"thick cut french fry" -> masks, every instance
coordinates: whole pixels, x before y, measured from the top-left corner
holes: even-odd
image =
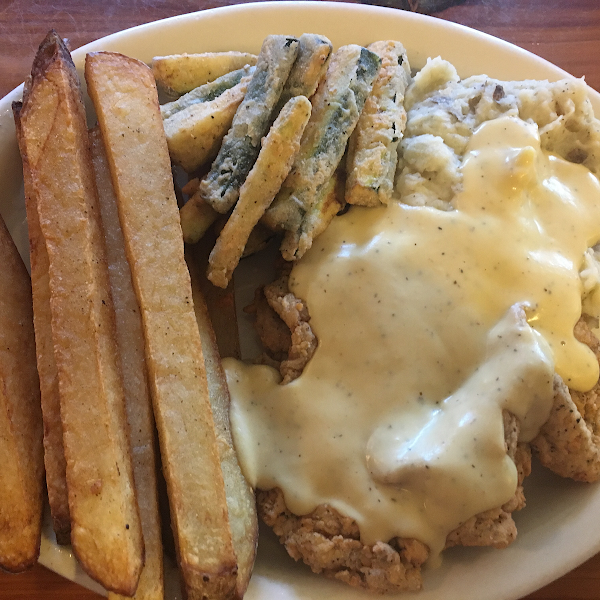
[[[87,56],[85,73],[89,92],[96,110],[112,176],[132,279],[142,316],[146,346],[146,358],[171,512],[171,519],[184,586],[189,600],[229,598],[235,589],[237,566],[228,519],[227,505],[199,333],[194,313],[189,274],[184,260],[183,243],[166,140],[164,134],[154,79],[148,67],[139,61],[114,53],[94,53]]]
[[[120,354],[132,451],[133,470],[145,547],[145,562],[134,598],[138,600],[161,600],[164,596],[163,573],[163,553],[157,489],[154,422],[145,361],[145,345],[140,311],[133,287],[130,270],[126,255],[113,186],[101,136],[98,128],[90,131],[91,152],[97,186],[103,229],[106,242],[109,277],[115,310],[118,343]],[[125,597],[109,592],[109,600],[117,600]]]
[[[71,528],[66,477],[66,464],[64,452],[57,367],[55,362],[51,323],[48,255],[40,227],[35,197],[29,171],[25,162],[23,170],[30,250],[30,256],[34,327],[38,370],[40,381],[41,400],[44,428],[44,460],[48,497],[57,543],[64,545],[69,544]],[[14,103],[13,107],[17,136],[20,140],[20,117],[21,103]]]
[[[216,285],[223,288],[227,287],[235,268],[239,262],[251,232],[269,206],[288,174],[300,146],[300,140],[311,113],[311,102],[304,96],[295,96],[288,101],[281,111],[264,140],[256,162],[240,190],[240,195],[233,211],[219,237],[209,259],[208,278]]]
[[[71,524],[71,540],[75,553],[86,572],[108,589],[129,595],[135,592],[143,562],[143,541],[134,487],[122,381],[115,335],[114,314],[83,104],[76,71],[68,51],[56,32],[50,32],[40,47],[33,64],[31,79],[26,87],[20,117],[21,154],[30,178],[30,192],[35,198],[40,227],[48,254],[52,337],[58,373]]]
[[[225,52],[190,54],[184,54],[154,57],[152,64],[152,69],[157,82],[169,91],[181,94],[187,93],[201,85],[211,82],[227,73],[241,68],[247,65],[256,65],[257,55],[233,51]]]
[[[40,404],[39,380],[37,375],[30,280],[27,271],[3,221],[0,217],[0,300],[0,463],[2,467],[0,471],[0,567],[13,572],[21,571],[34,565],[39,555],[43,498],[43,477],[42,418]]]
[[[221,464],[225,485],[229,518],[233,542],[238,564],[238,569],[236,589],[236,598],[242,598],[248,586],[255,558],[258,538],[258,524],[253,490],[242,474],[234,447],[230,430],[229,413],[230,397],[215,334],[202,292],[200,265],[195,263],[189,247],[186,256],[190,270],[195,313],[202,342],[204,359],[207,375],[209,395],[216,429]]]

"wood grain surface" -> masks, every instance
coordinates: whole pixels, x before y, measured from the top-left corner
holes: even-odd
[[[28,74],[37,47],[49,28],[53,27],[70,40],[71,47],[76,48],[88,42],[125,28],[176,15],[246,1],[183,0],[57,0],[50,2],[39,0],[0,0],[0,98],[21,83]],[[433,15],[437,17],[466,25],[505,39],[547,59],[576,76],[584,76],[591,86],[600,91],[600,0],[466,0]],[[0,600],[46,599],[51,600],[84,600],[101,597],[70,582],[39,565],[26,573],[18,575],[0,574]],[[528,596],[526,600],[600,600],[600,553],[559,580]],[[380,2],[389,6],[394,1]]]

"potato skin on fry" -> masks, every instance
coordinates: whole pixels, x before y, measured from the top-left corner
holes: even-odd
[[[242,473],[235,450],[230,429],[229,413],[230,399],[229,392],[215,333],[202,290],[203,284],[200,264],[204,265],[205,258],[197,247],[188,246],[186,250],[186,258],[190,271],[195,312],[202,342],[204,359],[207,375],[209,393],[217,435],[221,464],[225,485],[232,538],[238,563],[236,598],[241,599],[248,587],[256,554],[258,539],[258,522],[254,492]]]
[[[123,389],[115,336],[114,316],[84,109],[76,71],[65,45],[56,32],[51,32],[43,42],[34,61],[31,80],[26,88],[20,116],[21,154],[31,178],[31,189],[36,201],[40,227],[48,251],[51,322],[56,363],[58,371],[70,512],[72,521],[71,539],[74,551],[85,571],[108,589],[128,595],[134,594],[143,563],[143,544],[133,480]]]
[[[44,427],[44,461],[48,497],[55,535],[58,544],[69,545],[71,525],[66,476],[66,463],[64,451],[57,366],[55,362],[51,322],[49,275],[49,261],[45,243],[40,227],[35,196],[27,163],[23,162],[23,170],[30,253],[32,296],[37,364],[40,381],[41,403]],[[20,111],[23,103],[13,103],[13,108],[17,137],[20,141]]]
[[[0,567],[11,572],[23,571],[36,563],[39,555],[43,499],[43,476],[42,421],[38,375],[36,369],[36,362],[31,291],[29,276],[1,216],[0,219],[0,302],[0,462],[2,466],[0,470]]]
[[[134,287],[142,315],[150,384],[170,505],[171,517],[179,563],[187,595],[190,600],[205,598],[229,598],[236,587],[237,566],[228,519],[227,506],[200,338],[194,312],[189,274],[184,259],[183,242],[168,153],[154,79],[148,67],[139,61],[114,53],[97,53],[86,56],[86,78],[89,92],[97,113],[118,202],[119,215]]]
[[[106,242],[109,277],[115,310],[117,341],[119,347],[132,452],[133,472],[141,519],[145,550],[145,564],[134,596],[134,600],[162,600],[164,596],[163,569],[163,552],[157,490],[155,429],[145,359],[144,336],[139,308],[133,287],[129,265],[125,253],[124,242],[119,220],[115,197],[100,131],[96,128],[89,132],[92,157],[98,192],[98,197],[104,234]],[[125,597],[109,592],[109,600],[118,600]]]

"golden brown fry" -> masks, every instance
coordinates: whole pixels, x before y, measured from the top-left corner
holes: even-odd
[[[0,300],[0,465],[0,568],[15,572],[24,570],[37,562],[40,545],[43,493],[43,479],[42,418],[40,404],[39,380],[37,375],[30,280],[27,271],[3,221],[0,217]]]
[[[213,228],[198,244],[187,245],[185,250],[188,266],[193,265],[198,273],[196,278],[192,272],[192,285],[198,286],[206,304],[212,328],[216,337],[219,354],[223,357],[241,358],[241,352],[237,319],[234,288],[233,280],[225,290],[215,286],[206,278],[205,273],[209,255],[216,241],[217,235]]]
[[[182,237],[166,141],[163,130],[154,78],[147,66],[136,60],[114,53],[93,53],[86,57],[86,81],[98,117],[118,202],[118,209],[135,290],[142,316],[151,389],[179,562],[187,595],[190,600],[205,598],[229,598],[235,588],[237,567],[228,520],[226,497],[208,391],[200,338],[193,308],[190,280],[184,258]]]
[[[48,497],[57,543],[65,545],[70,543],[70,531],[71,527],[66,476],[66,462],[64,452],[57,367],[55,362],[51,323],[48,255],[40,227],[31,179],[26,163],[23,163],[23,170],[30,250],[31,277],[33,304],[33,312],[38,371],[40,380],[41,402],[44,427],[44,460]],[[20,117],[21,103],[14,103],[13,107],[17,136],[20,140]]]
[[[282,109],[264,140],[256,162],[240,189],[239,198],[232,213],[220,235],[209,259],[208,279],[220,287],[226,287],[230,281],[233,271],[239,262],[251,232],[271,203],[289,172],[300,147],[300,141],[311,113],[310,101],[305,96],[297,96],[290,99]]]
[[[230,430],[229,413],[230,397],[215,335],[206,304],[201,290],[202,286],[201,280],[203,276],[190,253],[191,248],[188,247],[187,259],[190,271],[195,312],[201,338],[208,383],[208,388],[217,434],[218,445],[226,492],[229,519],[234,547],[238,563],[238,571],[236,588],[237,598],[242,598],[248,586],[255,558],[258,538],[258,525],[254,493],[242,474],[234,447]]]
[[[50,32],[40,47],[33,64],[31,80],[25,90],[20,117],[22,158],[30,177],[30,192],[36,200],[40,226],[48,254],[52,336],[59,381],[69,503],[72,523],[71,538],[74,551],[85,571],[108,589],[129,595],[134,593],[143,563],[143,542],[134,488],[122,382],[115,336],[114,314],[110,289],[84,110],[76,72],[67,49],[56,32]]]
[[[91,150],[98,191],[100,211],[106,243],[109,274],[117,327],[117,341],[120,353],[132,452],[133,470],[145,547],[145,562],[134,598],[138,600],[161,600],[164,596],[163,573],[163,553],[157,489],[154,422],[146,368],[143,328],[139,308],[133,287],[130,270],[125,251],[123,236],[119,221],[117,206],[103,144],[98,128],[90,131]],[[116,600],[124,597],[117,594],[109,593],[109,599]]]

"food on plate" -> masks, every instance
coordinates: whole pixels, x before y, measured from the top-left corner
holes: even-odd
[[[143,543],[133,479],[123,387],[116,341],[114,315],[85,116],[77,73],[64,43],[55,32],[49,32],[34,60],[31,77],[25,89],[22,108],[16,107],[20,147],[31,205],[35,201],[41,234],[48,254],[52,340],[58,376],[71,525],[71,545],[84,570],[109,590],[130,596],[135,590],[143,564]]]
[[[195,104],[210,102],[241,82],[243,78],[253,74],[255,67],[246,66],[242,68],[225,74],[213,81],[197,87],[175,100],[162,105],[160,108],[162,116],[164,120],[176,113],[181,111]]]
[[[0,474],[0,568],[14,572],[22,571],[36,564],[40,549],[41,528],[44,490],[43,481],[44,475],[42,439],[43,439],[39,381],[36,369],[36,357],[32,308],[31,285],[27,271],[4,223],[0,217],[0,259],[2,266],[0,273],[0,375],[0,459],[2,463]]]
[[[238,200],[209,257],[208,279],[217,286],[226,288],[239,261],[252,231],[272,201],[289,172],[300,146],[300,141],[311,113],[311,103],[304,95],[295,95],[285,104],[264,139],[257,159],[240,189]]]
[[[570,80],[555,82],[499,82],[483,75],[460,80],[449,62],[433,59],[412,79],[404,46],[390,39],[367,47],[343,46],[330,59],[332,44],[320,35],[268,36],[255,62],[239,57],[193,84],[182,97],[159,108],[156,84],[149,68],[139,61],[114,53],[94,53],[86,57],[87,86],[99,120],[99,130],[90,132],[99,210],[76,78],[65,47],[54,33],[42,44],[23,105],[14,107],[23,152],[33,262],[36,332],[47,348],[59,341],[54,367],[61,378],[61,340],[66,338],[66,303],[56,272],[89,285],[102,331],[90,333],[82,343],[82,317],[68,312],[74,322],[78,348],[93,355],[94,333],[102,339],[110,378],[115,369],[128,399],[119,412],[128,417],[146,557],[138,586],[126,590],[139,598],[160,598],[163,590],[149,398],[152,397],[184,592],[190,598],[242,598],[250,581],[258,537],[254,487],[260,514],[291,554],[318,573],[375,592],[418,591],[425,563],[433,564],[452,545],[505,547],[515,540],[517,529],[512,514],[525,506],[524,481],[531,471],[532,449],[543,464],[563,476],[593,482],[600,477],[600,430],[597,429],[600,344],[595,332],[600,315],[600,127],[585,96],[585,84]],[[223,369],[219,356],[239,357],[231,275],[243,256],[260,249],[275,236],[284,259],[275,265],[276,279],[256,290],[253,313],[264,351],[254,366],[226,358]],[[71,182],[88,237],[79,241],[86,270],[73,275],[69,260],[57,258],[73,208],[64,208],[59,183]],[[85,568],[104,583],[98,573],[122,582],[133,571],[100,562]],[[190,198],[178,214],[173,178],[190,174],[181,191]],[[38,140],[61,140],[62,158],[40,151]],[[47,390],[52,390],[52,359],[38,360]],[[95,304],[100,290],[107,290],[107,314]],[[184,77],[186,60],[174,57],[179,76]],[[104,492],[104,479],[91,480],[92,491]],[[67,493],[73,493],[67,460]],[[183,240],[201,243],[183,250]],[[43,106],[32,119],[32,103]]]
[[[222,91],[224,92],[210,100],[210,95],[206,96],[206,100],[189,104],[190,100],[185,100],[187,106],[175,112],[171,108],[163,113],[165,131],[170,154],[174,162],[188,172],[192,172],[215,157],[219,150],[223,137],[231,126],[235,114],[246,93],[252,75],[248,74],[235,85]]]
[[[282,247],[282,255],[288,260],[301,257],[312,242],[312,227],[305,227],[317,202],[317,198],[323,187],[332,176],[343,156],[348,139],[358,120],[362,109],[379,70],[381,60],[375,53],[356,45],[347,45],[337,50],[331,58],[325,78],[312,100],[313,111],[302,140],[300,150],[290,173],[265,216],[265,222],[273,228],[287,230]]]
[[[461,81],[450,64],[434,58],[415,77],[405,94],[407,119],[393,201],[376,208],[353,207],[333,221],[285,279],[277,284],[279,298],[289,293],[297,310],[310,311],[310,331],[319,340],[310,360],[288,379],[267,365],[247,365],[227,359],[225,365],[232,398],[232,426],[244,473],[258,491],[259,514],[274,530],[294,558],[304,560],[315,571],[380,593],[421,588],[421,565],[434,562],[445,548],[458,545],[506,547],[518,533],[511,513],[524,507],[523,481],[531,469],[531,448],[557,473],[585,481],[598,480],[598,341],[592,330],[600,314],[598,260],[593,246],[600,241],[600,184],[596,178],[598,123],[593,117],[583,82],[501,82],[481,75]],[[259,319],[261,337],[280,367],[290,355],[291,337],[274,317],[266,286],[251,307]]]
[[[267,36],[263,43],[256,65],[256,69],[248,86],[247,92],[235,115],[230,129],[223,141],[218,154],[208,174],[200,182],[199,192],[204,200],[218,212],[225,213],[233,206],[239,195],[239,190],[259,154],[262,137],[266,134],[272,121],[272,111],[278,101],[287,78],[297,56],[299,43],[296,38],[282,35]]]
[[[347,155],[347,178],[345,198],[347,203],[367,206],[376,206],[389,203],[392,197],[395,173],[398,160],[397,149],[406,124],[406,112],[404,108],[404,94],[411,78],[410,67],[405,49],[399,42],[387,40],[371,44],[368,48],[381,58],[382,64],[373,86],[372,92],[368,97],[356,127],[349,140]]]
[[[312,97],[325,74],[332,49],[332,44],[325,36],[304,33],[298,39],[299,44],[298,53],[287,79],[273,114],[278,115],[283,107],[292,97],[299,96]]]
[[[145,562],[134,597],[138,600],[162,600],[164,587],[163,580],[163,552],[157,488],[156,466],[155,431],[145,358],[143,329],[139,307],[134,290],[126,254],[110,172],[99,130],[95,128],[89,132],[92,158],[98,194],[99,205],[106,244],[106,253],[111,289],[115,310],[116,336],[120,357],[129,427],[134,477],[145,549]],[[116,600],[124,597],[109,592],[109,598]]]
[[[37,370],[39,375],[41,403],[44,427],[44,464],[48,497],[55,535],[58,544],[65,545],[70,543],[70,531],[71,527],[66,476],[66,463],[63,442],[63,431],[60,410],[60,397],[58,385],[58,373],[54,355],[51,320],[48,255],[40,227],[37,212],[35,193],[31,188],[32,183],[31,176],[27,171],[27,163],[23,164],[26,211],[28,223],[34,325],[37,360]],[[17,137],[20,138],[19,114],[21,109],[21,103],[14,103],[13,108]]]
[[[227,351],[218,349],[215,334],[201,288],[204,275],[190,252],[188,258],[196,318],[201,338],[208,385],[208,391],[217,435],[218,447],[226,492],[229,521],[238,567],[236,590],[237,598],[243,597],[249,583],[256,554],[258,539],[258,522],[253,489],[248,484],[241,471],[230,431],[229,412],[230,399],[225,375],[222,367],[220,353]]]
[[[183,238],[186,243],[195,244],[202,239],[211,226],[221,216],[215,209],[203,199],[201,194],[198,190],[188,198],[188,200],[180,210],[180,216]]]
[[[115,53],[95,53],[87,55],[85,72],[88,90],[97,114],[111,172],[134,287],[142,316],[146,349],[146,359],[168,495],[179,566],[187,598],[228,598],[236,590],[238,566],[233,544],[215,426],[211,409],[200,337],[194,313],[189,274],[184,259],[183,244],[167,146],[152,72],[144,63]]]
[[[256,55],[240,52],[231,51],[229,52],[211,52],[195,54],[185,54],[154,57],[152,64],[152,69],[157,82],[169,92],[177,94],[184,94],[200,86],[213,81],[221,76],[248,65],[255,65],[257,60]]]

